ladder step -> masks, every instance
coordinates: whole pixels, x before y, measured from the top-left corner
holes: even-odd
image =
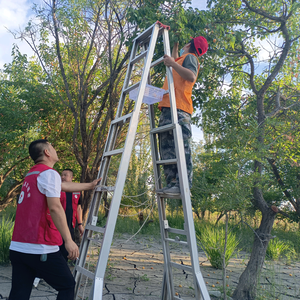
[[[99,192],[103,191],[112,192],[115,190],[115,186],[97,186],[95,189],[95,191]]]
[[[166,165],[173,164],[177,164],[177,159],[169,159],[167,160],[160,160],[156,161],[156,164],[159,165]]]
[[[168,131],[173,129],[175,128],[175,124],[169,124],[164,126],[158,127],[157,127],[151,130],[150,132],[151,134],[155,134]]]
[[[157,61],[152,62],[150,67],[152,68],[153,67],[163,62],[164,58],[165,57],[162,57],[156,60]]]
[[[145,58],[148,52],[147,50],[145,51],[144,51],[129,62],[130,65],[132,65],[144,58]]]
[[[109,151],[103,153],[103,157],[107,157],[115,155],[122,154],[124,150],[123,148],[119,148],[121,149],[117,149]]]
[[[185,245],[189,244],[185,241],[182,241],[174,239],[169,238],[165,238],[165,241],[172,242],[184,245]]]
[[[171,266],[175,268],[184,270],[189,272],[193,272],[193,270],[191,266],[189,266],[185,265],[172,262],[170,262]]]
[[[168,232],[182,235],[186,235],[186,231],[181,229],[178,229],[169,227],[164,229],[168,231]]]
[[[86,224],[85,229],[91,230],[96,232],[103,233],[105,232],[105,228],[96,226],[90,224]]]
[[[127,114],[119,118],[115,119],[111,122],[111,125],[115,124],[124,123],[128,120],[126,119],[130,119],[132,117],[132,113],[128,113],[130,114]]]
[[[76,264],[75,268],[78,272],[90,278],[90,279],[94,279],[95,278],[95,274],[89,271],[84,268],[77,265]]]
[[[138,82],[130,86],[123,90],[124,95],[125,94],[130,92],[130,91],[135,89],[135,88],[139,87],[140,83],[141,82]]]

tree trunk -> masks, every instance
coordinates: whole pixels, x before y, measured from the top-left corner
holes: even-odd
[[[262,214],[262,219],[259,228],[255,232],[255,237],[254,241],[253,248],[250,259],[246,268],[240,277],[239,282],[234,292],[233,297],[234,300],[253,300],[256,298],[257,282],[260,275],[263,264],[265,259],[266,251],[269,241],[272,237],[271,232],[275,218],[275,214],[270,211],[263,211]]]

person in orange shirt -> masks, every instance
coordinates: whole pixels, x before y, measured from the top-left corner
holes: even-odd
[[[199,63],[198,58],[207,52],[208,46],[207,40],[203,36],[195,37],[180,50],[180,56],[178,56],[178,43],[175,43],[172,52],[172,57],[164,54],[164,64],[168,67],[172,67],[173,76],[178,119],[179,124],[182,126],[182,130],[187,167],[189,184],[191,189],[192,183],[192,174],[193,176],[190,140],[192,135],[191,132],[191,114],[193,113],[192,90],[197,79],[200,66]],[[167,186],[157,191],[159,193],[163,193],[171,195],[176,195],[180,194],[179,180],[177,166],[175,163],[170,165],[164,165],[164,172]],[[161,159],[164,160],[172,159],[176,158],[175,152],[173,132],[171,131],[159,133],[159,147]],[[161,111],[161,113],[158,126],[163,126],[172,123],[171,116],[169,94],[165,94],[158,106]],[[168,90],[168,83],[166,78],[162,89]]]

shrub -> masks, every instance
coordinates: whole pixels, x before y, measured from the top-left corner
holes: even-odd
[[[3,215],[0,225],[0,262],[1,264],[10,262],[9,261],[9,248],[12,236],[13,230],[13,223],[12,219],[7,218],[4,216]]]
[[[274,238],[276,239],[272,239],[269,243],[266,252],[266,257],[267,259],[276,260],[280,258],[278,257],[284,256],[288,257],[288,258],[296,254],[292,242],[288,241],[282,241],[277,238]]]
[[[197,232],[198,244],[204,251],[206,255],[212,266],[217,269],[222,269],[225,240],[225,230],[219,226],[215,228],[208,226],[201,228],[201,234],[197,228]],[[239,242],[235,234],[230,231],[227,236],[227,244],[225,256],[225,266],[228,266],[229,261],[233,254],[239,243]]]

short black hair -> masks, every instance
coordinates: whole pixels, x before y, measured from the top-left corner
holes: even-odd
[[[193,39],[188,43],[192,44],[190,46],[189,52],[192,53],[196,54],[198,57],[198,54],[195,47],[194,43],[194,39]],[[202,49],[198,48],[198,49],[200,53],[201,55],[202,53]]]
[[[62,171],[70,171],[72,173],[72,177],[74,173],[72,169],[68,168],[67,168]]]
[[[34,162],[36,163],[42,158],[44,154],[44,150],[47,148],[49,143],[47,139],[41,139],[31,142],[31,144],[29,146],[29,153]]]

